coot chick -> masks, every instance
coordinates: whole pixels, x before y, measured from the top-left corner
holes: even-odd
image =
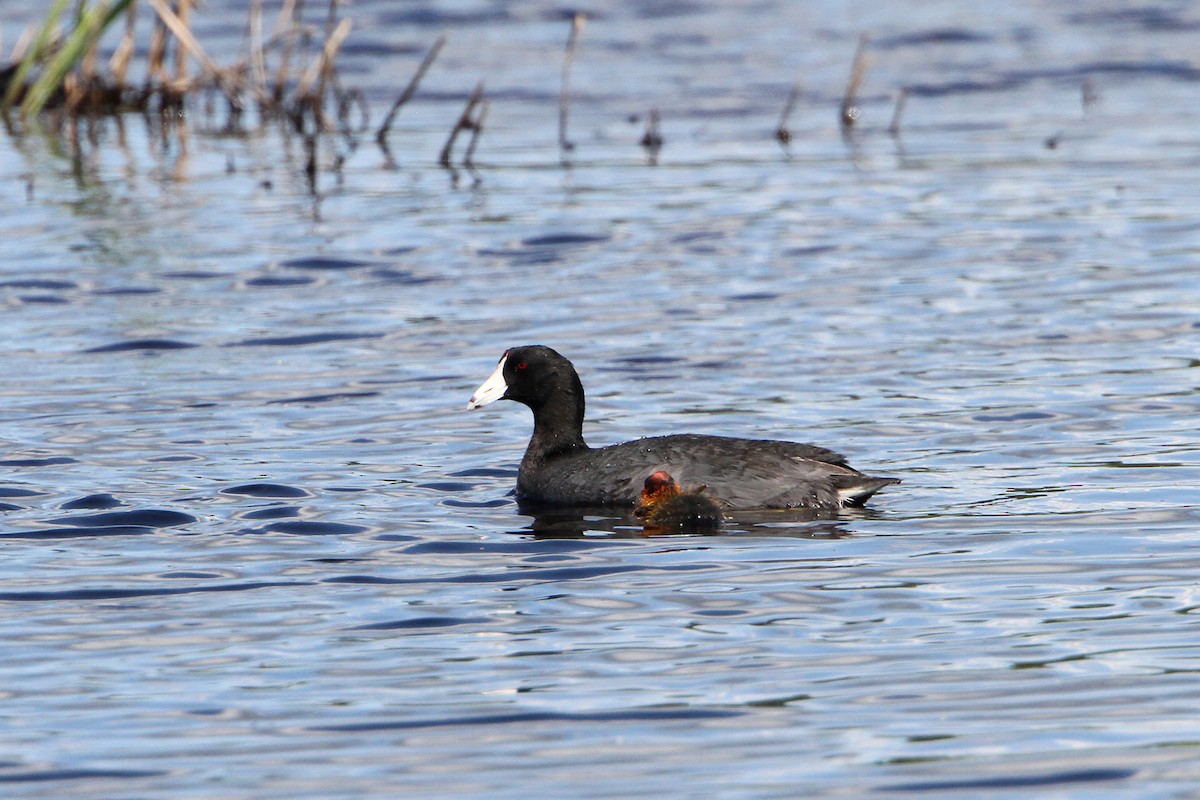
[[[781,441],[684,434],[645,438],[601,448],[589,448],[582,435],[585,410],[584,390],[572,363],[550,347],[534,345],[507,349],[493,374],[474,392],[467,408],[476,409],[503,398],[526,404],[534,414],[534,431],[519,468],[515,495],[522,504],[564,506],[634,506],[639,498],[644,476],[664,469],[687,485],[706,485],[712,498],[726,508],[803,508],[832,511],[845,506],[860,506],[875,492],[899,479],[868,476],[848,466],[840,454],[815,445]]]
[[[685,492],[668,472],[657,471],[646,478],[641,495],[641,502],[634,510],[635,516],[641,518],[646,528],[676,531],[712,531],[720,527],[723,520],[722,510],[716,501],[703,493],[707,486]]]

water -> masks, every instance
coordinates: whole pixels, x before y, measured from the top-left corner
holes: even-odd
[[[1197,457],[1198,262],[1195,13],[1190,7],[878,7],[874,4],[669,4],[593,9],[574,68],[570,166],[560,164],[555,123],[564,14],[549,4],[438,3],[415,8],[359,2],[342,80],[364,89],[378,120],[434,38],[447,31],[450,43],[391,135],[394,165],[370,142],[328,142],[315,194],[305,184],[298,144],[270,129],[244,140],[196,132],[164,144],[137,118],[97,127],[76,151],[53,137],[0,137],[3,320],[3,661],[0,778],[9,797],[717,796],[1196,797],[1200,461]],[[840,449],[866,472],[902,477],[864,512],[822,521],[749,514],[718,536],[646,537],[630,517],[594,515],[521,516],[508,496],[529,430],[528,412],[512,403],[462,410],[507,345],[551,343],[576,362],[589,393],[589,442],[684,431],[801,439]],[[438,170],[435,157],[470,88],[483,76],[492,104],[474,172]],[[874,37],[859,129],[844,140],[835,119],[851,55],[861,31]],[[214,1],[197,23],[219,59],[237,53],[243,12]],[[660,110],[665,145],[654,168],[637,145],[649,109]],[[771,138],[790,85],[803,82],[786,152]],[[911,86],[899,139],[886,135],[898,87]]]

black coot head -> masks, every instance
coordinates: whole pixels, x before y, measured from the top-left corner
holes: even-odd
[[[553,349],[539,345],[512,347],[504,353],[494,373],[475,392],[468,404],[468,408],[475,409],[500,399],[514,400],[536,409],[555,398],[572,405],[575,401],[574,395],[583,396],[576,372],[570,362]]]

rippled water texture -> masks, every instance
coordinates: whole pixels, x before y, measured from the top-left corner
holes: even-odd
[[[272,128],[248,137],[218,137],[197,109],[186,137],[160,137],[137,116],[81,128],[77,144],[48,135],[0,136],[0,303],[3,307],[0,778],[4,797],[923,797],[1198,798],[1200,459],[1197,455],[1200,264],[1197,12],[1190,4],[950,4],[651,2],[593,7],[574,59],[568,154],[557,149],[558,91],[567,15],[553,3],[356,1],[340,80],[362,89],[378,121],[438,34],[449,43],[390,134],[391,161],[371,141],[328,140],[314,194],[305,183],[298,143]],[[901,477],[864,511],[816,522],[785,514],[739,516],[717,536],[647,536],[631,517],[590,513],[522,516],[508,495],[530,427],[528,411],[510,402],[463,410],[506,346],[550,343],[576,362],[588,391],[590,443],[685,431],[807,440],[840,450],[866,472]],[[441,171],[436,153],[478,79],[491,103],[474,170]],[[242,4],[213,0],[198,14],[198,34],[219,61],[236,58],[245,20]],[[872,35],[857,127],[843,137],[836,115],[860,33]],[[639,144],[650,109],[659,111],[664,145],[653,167]],[[6,49],[38,3],[5,4]],[[800,82],[786,150],[773,138],[787,94]],[[887,133],[900,88],[909,88],[897,137]]]

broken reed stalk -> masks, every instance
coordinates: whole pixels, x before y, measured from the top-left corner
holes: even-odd
[[[167,44],[167,29],[161,18],[155,15],[149,49],[145,91],[148,96],[151,92],[154,84],[161,85],[165,83],[164,61]]]
[[[370,124],[369,107],[363,93],[356,88],[339,93],[337,111],[337,118],[343,132],[347,134],[352,132],[359,133],[366,131]],[[352,126],[350,122],[350,116],[352,109],[357,106],[360,112],[360,121],[357,127]]]
[[[214,76],[222,75],[222,70],[207,54],[191,32],[185,21],[175,14],[165,0],[147,0],[165,26],[168,28],[177,41],[177,47],[186,49],[187,53],[197,60],[206,72]],[[183,54],[178,58],[185,58]]]
[[[19,104],[24,115],[38,113],[49,104],[63,111],[68,122],[78,121],[81,114],[110,114],[133,108],[145,110],[156,102],[161,110],[181,110],[185,99],[198,91],[207,92],[209,114],[213,96],[225,98],[230,107],[230,129],[237,129],[245,93],[256,95],[264,121],[274,112],[288,116],[302,132],[307,120],[314,120],[315,128],[304,136],[307,157],[304,169],[315,192],[320,132],[334,129],[327,119],[326,105],[333,102],[344,131],[348,136],[368,129],[368,109],[361,93],[340,87],[334,62],[353,25],[351,19],[338,20],[337,11],[343,0],[330,0],[325,40],[299,76],[289,72],[289,60],[298,40],[312,38],[300,19],[302,0],[284,0],[279,30],[268,43],[263,41],[262,0],[251,0],[248,22],[249,51],[242,60],[227,67],[218,66],[208,55],[189,29],[200,0],[147,0],[153,15],[144,86],[126,86],[129,66],[136,50],[137,0],[74,0],[73,28],[60,35],[58,31],[72,0],[51,0],[45,19],[28,29],[11,64],[0,68],[0,112]],[[480,108],[482,84],[459,127],[475,131],[466,156],[471,160],[487,111],[486,103]],[[108,62],[106,75],[98,66],[98,43],[105,32],[124,14],[124,31]],[[280,97],[268,96],[267,51],[286,54],[277,77]],[[350,131],[349,117],[356,103],[363,114],[358,130]],[[78,137],[82,130],[70,123],[62,130],[68,137]],[[164,117],[161,130],[165,143],[168,117]]]
[[[865,33],[860,35],[856,52],[852,63],[851,72],[841,106],[840,121],[843,129],[849,129],[856,123],[860,115],[860,110],[857,103],[857,95],[866,74],[868,64],[866,54],[869,37]]]
[[[286,92],[287,77],[290,71],[290,64],[296,39],[301,26],[300,18],[296,0],[285,0],[276,21],[276,33],[284,36],[283,48],[272,94],[272,101],[275,106],[281,104]]]
[[[1081,88],[1081,103],[1082,111],[1086,114],[1100,101],[1099,92],[1094,82],[1091,77],[1086,77],[1082,83]]]
[[[337,13],[337,6],[341,4],[340,0],[332,0],[329,4],[326,19],[325,35],[327,39],[331,36],[338,22]]]
[[[321,55],[312,62],[298,83],[295,91],[297,108],[305,107],[312,112],[322,128],[331,129],[324,117],[321,107],[326,88],[332,77],[336,55],[352,27],[352,19],[346,18],[340,21],[326,40]],[[315,83],[317,88],[312,88]]]
[[[9,67],[5,68],[15,71],[17,65],[21,63],[33,40],[38,30],[35,26],[29,24],[22,32],[13,48],[10,58],[11,62]]]
[[[480,81],[470,96],[460,116],[452,130],[439,156],[439,164],[443,167],[449,168],[451,164],[451,154],[453,146],[458,136],[461,131],[471,129],[473,125],[472,114],[476,106],[481,102],[484,86],[484,82]]]
[[[902,87],[898,93],[891,121],[888,128],[888,132],[891,136],[895,137],[899,135],[902,116],[905,108],[908,95],[908,91],[907,87]]]
[[[266,101],[266,66],[263,41],[262,20],[262,0],[252,0],[248,25],[248,31],[250,46],[250,69],[253,76],[252,85],[254,93],[261,104]]]
[[[131,3],[126,13],[126,27],[121,39],[109,62],[109,70],[113,77],[116,87],[121,91],[125,90],[127,73],[135,48],[135,32],[137,13],[137,3]]]
[[[311,194],[316,195],[317,191],[317,181],[318,169],[317,165],[318,145],[318,136],[314,133],[302,136],[304,145],[305,155],[305,164],[304,171],[306,178],[306,184]]]
[[[423,77],[431,66],[445,44],[447,39],[446,35],[441,35],[427,53],[406,87],[392,106],[376,134],[376,140],[382,143],[389,131],[401,107],[407,103],[415,93]]]
[[[192,33],[187,23],[176,14],[165,0],[146,0],[156,14],[155,38],[151,47],[151,59],[145,95],[149,97],[157,93],[163,106],[181,106],[185,95],[195,84],[185,78],[179,77],[178,66],[189,55],[199,63],[205,76],[209,78],[232,99],[233,95],[231,73],[221,69],[208,55]],[[169,78],[166,65],[167,30],[174,37],[176,50],[177,78],[173,80]],[[153,85],[155,78],[159,84],[156,90]],[[180,8],[186,11],[186,3]]]
[[[659,152],[661,151],[664,141],[660,131],[660,118],[658,109],[653,107],[648,114],[646,130],[639,144],[646,150],[647,161],[650,166],[656,166]]]
[[[800,82],[798,81],[792,85],[784,105],[777,128],[775,132],[775,137],[781,144],[786,145],[790,143],[792,136],[787,124],[790,117],[800,96],[801,90]]]
[[[181,87],[187,79],[187,68],[188,64],[187,53],[183,47],[176,47],[175,79]],[[191,8],[192,0],[176,0],[177,6],[176,14],[183,28],[190,29]]]
[[[569,101],[569,94],[570,72],[578,42],[586,22],[586,15],[582,12],[577,12],[573,15],[571,30],[565,47],[562,74],[562,78],[559,102],[559,140],[560,150],[565,153],[573,149],[574,145],[567,137],[567,128]]]
[[[485,121],[487,117],[490,106],[490,102],[484,98],[479,105],[481,109],[472,122],[472,135],[464,154],[463,163],[466,167],[470,168],[474,166],[474,154],[477,143],[482,133]]]

